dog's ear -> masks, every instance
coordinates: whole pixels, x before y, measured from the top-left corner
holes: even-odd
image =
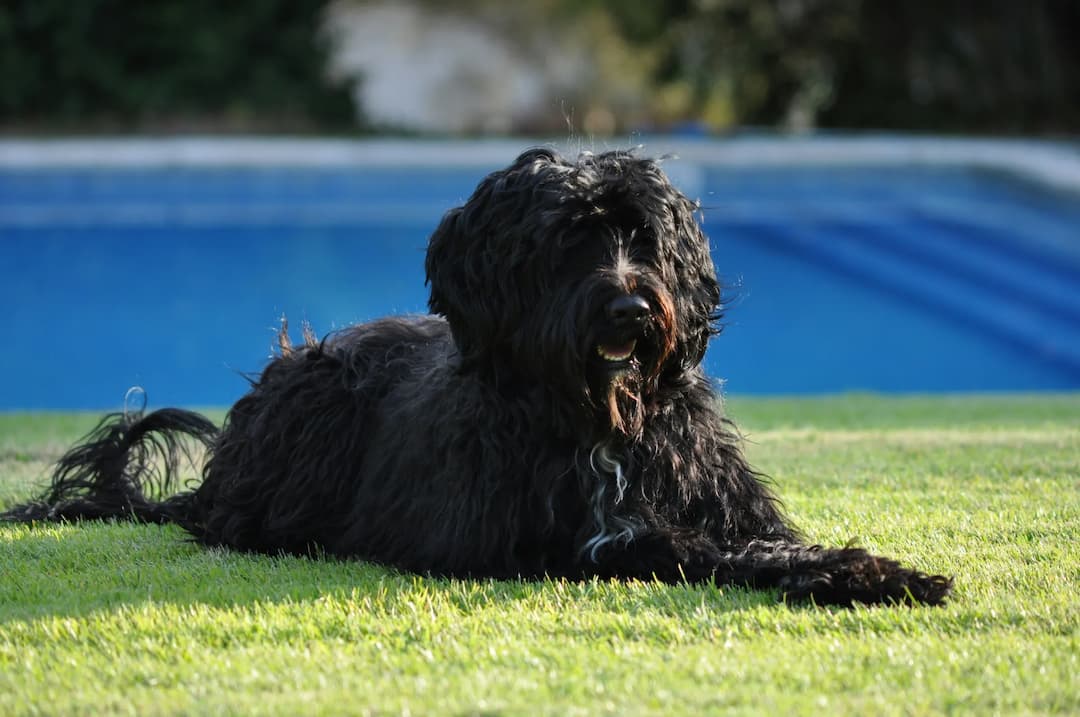
[[[516,326],[515,318],[520,315],[519,293],[506,269],[527,260],[530,249],[522,236],[522,218],[535,210],[537,176],[545,167],[563,162],[558,154],[552,149],[536,148],[524,152],[508,168],[488,174],[465,204],[448,212],[430,238],[425,262],[426,280],[430,288],[429,309],[447,318],[464,363],[473,362],[507,339],[506,327]]]
[[[670,204],[674,228],[673,236],[675,243],[673,260],[678,287],[674,293],[679,313],[683,318],[682,334],[678,342],[679,364],[685,369],[699,365],[704,357],[710,338],[719,333],[718,322],[721,317],[721,292],[712,259],[709,242],[696,215],[699,206],[679,193]]]
[[[655,239],[660,260],[660,273],[671,297],[675,312],[675,347],[665,364],[669,374],[691,370],[702,362],[710,339],[718,333],[721,293],[712,258],[709,241],[702,229],[698,203],[690,199],[674,186],[658,161],[649,159],[635,159],[630,155],[631,160],[621,176],[632,202],[641,211],[644,226]]]
[[[475,233],[477,229],[475,216],[468,214],[465,207],[457,207],[446,214],[429,240],[425,264],[426,280],[430,287],[429,307],[432,312],[444,316],[450,325],[457,347],[463,358],[471,359],[483,351],[485,337],[491,338],[491,324],[479,284],[484,269],[477,265],[483,260],[485,252]]]

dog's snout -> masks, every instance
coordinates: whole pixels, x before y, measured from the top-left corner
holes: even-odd
[[[610,302],[606,308],[607,317],[617,324],[641,323],[648,315],[650,311],[650,305],[644,298],[636,294],[619,296]]]

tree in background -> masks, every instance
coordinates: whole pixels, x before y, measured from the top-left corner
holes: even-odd
[[[255,2],[222,2],[218,0],[158,0],[150,3],[119,0],[18,0],[0,6],[0,123],[18,128],[133,129],[140,127],[297,130],[354,126],[356,118],[346,86],[328,81],[324,70],[329,49],[320,30],[326,0],[259,0]]]
[[[882,127],[941,131],[1076,132],[1080,129],[1080,44],[1075,39],[1080,27],[1080,3],[1075,0],[942,0],[935,2],[876,2],[864,0],[859,3],[858,34],[835,48],[835,100],[821,113],[820,122],[827,126]]]
[[[1080,26],[1080,2],[1073,0],[937,0],[933,2],[884,2],[880,0],[644,0],[628,4],[612,0],[591,0],[609,7],[628,40],[662,51],[665,58],[654,78],[658,92],[657,117],[699,118],[714,128],[749,125],[788,127],[888,128],[944,131],[1073,132],[1080,128],[1080,44],[1073,39]]]

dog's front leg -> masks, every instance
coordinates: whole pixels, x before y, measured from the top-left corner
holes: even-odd
[[[820,605],[887,604],[941,604],[949,592],[953,580],[939,575],[930,575],[904,567],[892,559],[871,554],[859,548],[826,548],[806,545],[791,541],[754,540],[742,545],[722,550],[715,576],[718,583],[743,584],[758,588],[775,587],[781,589],[784,599],[795,601],[812,601]]]
[[[825,548],[805,545],[791,540],[753,540],[737,545],[718,546],[705,535],[690,530],[651,531],[628,542],[604,546],[590,572],[603,577],[697,583],[713,580],[718,584],[780,589],[783,599],[794,601],[812,601],[821,605],[841,605],[891,603],[941,605],[953,581],[940,575],[930,575],[904,567],[892,559],[876,556],[857,548]]]

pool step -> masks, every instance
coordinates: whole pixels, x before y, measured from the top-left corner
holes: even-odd
[[[937,223],[931,218],[895,217],[893,221],[876,214],[872,223],[844,213],[819,214],[794,224],[789,217],[735,221],[729,216],[723,223],[776,250],[791,253],[826,270],[916,305],[961,326],[992,338],[1080,378],[1080,264],[1074,264],[1068,256],[1051,254],[1044,245],[1025,241],[1022,227],[1018,227],[1010,243],[973,241],[964,227],[949,222]]]

